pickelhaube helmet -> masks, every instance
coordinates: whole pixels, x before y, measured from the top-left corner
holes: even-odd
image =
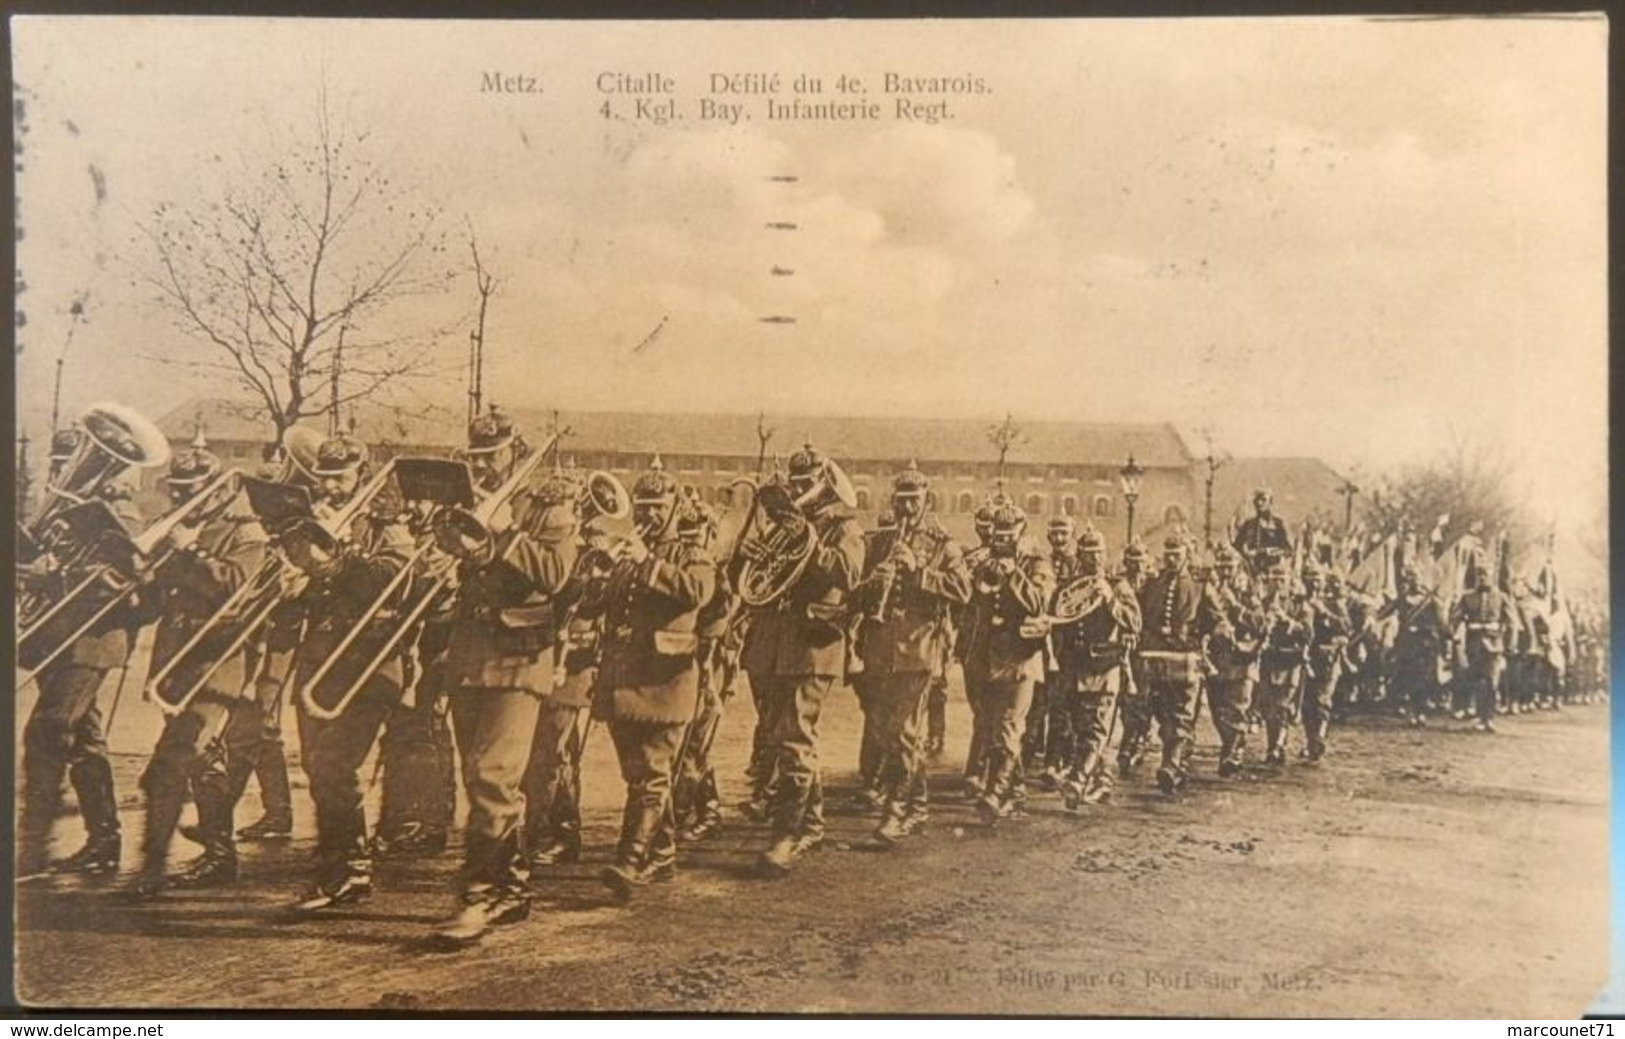
[[[1105,535],[1091,523],[1085,525],[1078,538],[1078,544],[1080,552],[1104,554],[1107,550]]]
[[[992,500],[985,500],[977,509],[973,516],[973,523],[978,529],[991,530],[994,520],[994,506]]]
[[[359,470],[368,461],[369,451],[365,444],[350,436],[340,435],[324,440],[317,450],[313,473],[317,476],[336,476]]]
[[[1052,534],[1061,534],[1070,539],[1074,535],[1076,528],[1075,520],[1068,516],[1055,516],[1048,522],[1048,531]]]
[[[1269,504],[1273,502],[1273,493],[1269,488],[1262,486],[1255,488],[1251,499],[1254,504]]]
[[[476,454],[494,452],[513,443],[517,434],[516,427],[509,417],[496,405],[492,404],[487,413],[474,418],[469,422],[467,454]]]
[[[792,454],[788,462],[787,470],[790,477],[813,475],[822,475],[827,467],[829,459],[809,443],[805,443],[802,449]]]
[[[906,468],[901,471],[893,478],[892,493],[894,497],[924,497],[929,487],[929,479],[918,467],[916,462],[911,460]]]
[[[1000,502],[993,510],[992,527],[994,535],[1018,536],[1025,530],[1027,518],[1023,510],[1012,501]]]
[[[532,498],[538,505],[560,505],[577,500],[581,485],[569,475],[569,471],[559,471],[550,475],[540,482],[532,492]]]
[[[674,500],[679,495],[679,485],[671,475],[665,472],[662,460],[657,454],[651,462],[650,467],[635,481],[632,492],[632,501],[634,505],[667,502]]]
[[[1214,566],[1222,568],[1233,568],[1239,561],[1239,555],[1233,546],[1227,543],[1221,543],[1214,549]]]
[[[1188,547],[1188,542],[1182,533],[1175,532],[1166,536],[1163,543],[1163,548],[1165,552],[1179,551],[1184,552]]]
[[[1125,547],[1123,554],[1124,561],[1142,563],[1146,562],[1149,556],[1148,551],[1142,542],[1136,538]]]
[[[213,478],[221,471],[222,463],[215,454],[203,448],[193,448],[177,454],[173,457],[165,482],[172,488],[185,488],[200,485]]]

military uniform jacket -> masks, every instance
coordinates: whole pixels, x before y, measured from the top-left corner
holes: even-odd
[[[103,670],[120,667],[128,657],[132,632],[144,622],[138,604],[128,603],[112,610],[76,640],[58,659],[57,668],[68,664]],[[54,603],[88,577],[88,571],[76,568],[64,571],[42,559],[36,573],[39,581],[52,589]],[[60,622],[54,621],[39,629],[40,634],[51,637],[53,646],[60,644],[60,638],[70,634],[101,606],[106,604],[106,598],[97,596],[82,614],[63,611]],[[129,500],[110,504],[113,513],[129,534],[137,533],[141,524],[140,515]],[[19,584],[28,580],[30,568],[19,567]]]
[[[555,671],[552,685],[547,694],[550,701],[559,706],[582,708],[590,707],[598,671],[601,646],[601,618],[581,616],[579,604],[592,579],[588,570],[593,565],[590,550],[596,547],[597,531],[584,528],[577,544],[577,553],[570,577],[554,597],[553,604],[559,620],[558,642],[555,648]]]
[[[1240,580],[1240,574],[1229,583],[1214,582],[1214,593],[1223,617],[1208,638],[1208,654],[1217,678],[1227,681],[1256,680],[1259,672],[1259,660],[1266,622],[1258,597]]]
[[[1444,609],[1436,596],[1420,591],[1391,600],[1378,614],[1376,619],[1380,621],[1390,616],[1398,618],[1392,647],[1396,664],[1409,667],[1432,667],[1439,662],[1449,641],[1450,629]]]
[[[268,538],[241,498],[236,498],[219,514],[204,520],[194,544],[171,555],[156,575],[154,585],[142,593],[157,614],[151,669],[160,670],[222,606],[243,583],[257,574],[264,562]],[[188,655],[188,663],[172,672],[158,692],[165,699],[178,699],[223,652],[235,638],[237,626],[228,617]],[[207,686],[232,696],[240,694],[250,677],[245,663],[246,653],[239,650],[215,670]]]
[[[1497,589],[1490,587],[1481,587],[1465,593],[1453,611],[1451,628],[1460,628],[1469,663],[1476,663],[1489,657],[1503,655],[1506,646],[1518,635],[1518,622],[1510,597]]]
[[[846,598],[860,580],[864,559],[864,538],[855,516],[842,506],[828,507],[811,519],[818,542],[800,579],[774,604],[751,612],[742,650],[741,665],[755,679],[775,677],[841,677],[846,664]]]
[[[1282,594],[1279,598],[1272,600],[1266,596],[1262,603],[1265,619],[1265,639],[1260,658],[1262,677],[1276,684],[1283,684],[1293,680],[1304,665],[1315,622],[1313,614],[1306,602],[1288,594]]]
[[[541,510],[497,535],[493,560],[480,566],[466,561],[460,567],[460,589],[447,665],[448,687],[523,690],[539,696],[548,694],[553,685],[556,623],[553,600],[574,568],[576,547],[570,506],[556,505]]]
[[[1275,514],[1263,518],[1256,514],[1243,521],[1237,530],[1233,545],[1257,572],[1260,561],[1273,561],[1286,558],[1292,554],[1293,548],[1292,540],[1284,520]]]
[[[650,555],[640,563],[621,562],[608,577],[585,591],[577,610],[582,617],[602,617],[602,652],[594,702],[595,718],[680,725],[693,719],[698,692],[698,615],[714,594],[718,576],[714,562],[699,546],[669,536],[650,547]]]
[[[865,616],[857,647],[867,672],[896,674],[907,673],[942,674],[947,640],[947,615],[952,608],[969,603],[972,579],[958,547],[940,528],[922,525],[910,532],[907,542],[919,565],[911,574],[897,571],[891,586],[885,617],[878,619],[873,615],[886,591],[874,570],[891,554],[901,533],[896,529],[879,534],[871,543],[864,581],[854,599],[854,606]]]
[[[1343,652],[1353,636],[1354,628],[1345,604],[1320,598],[1309,603],[1312,620],[1309,658],[1310,672],[1324,678],[1341,662]]]
[[[1143,626],[1142,650],[1157,652],[1194,653],[1200,652],[1202,640],[1223,618],[1222,611],[1210,585],[1197,581],[1187,568],[1172,572],[1165,569],[1147,582],[1139,592]]]
[[[1061,669],[1065,673],[1085,676],[1102,674],[1122,665],[1126,658],[1129,642],[1138,637],[1142,624],[1140,604],[1134,591],[1126,581],[1100,575],[1095,579],[1106,587],[1103,603],[1075,623],[1054,628],[1054,642]]]
[[[1044,639],[1025,636],[1020,632],[1023,623],[1044,614],[1054,590],[1054,577],[1050,562],[1041,554],[1025,550],[1015,559],[1015,566],[1008,575],[997,575],[991,559],[983,564],[981,572],[973,576],[973,588],[962,634],[964,668],[968,679],[990,681],[1042,680],[1044,673]]]
[[[374,603],[413,550],[413,538],[405,525],[370,514],[353,519],[346,544],[330,573],[306,575],[306,584],[297,599],[303,618],[293,662],[295,682],[302,683],[319,671]],[[350,685],[393,633],[399,622],[397,610],[405,593],[404,585],[401,593],[372,619],[346,652],[343,661],[330,669],[321,682],[322,702],[328,702]],[[375,676],[399,686],[404,678],[404,640],[378,666]],[[293,622],[290,614],[280,619],[285,626]]]

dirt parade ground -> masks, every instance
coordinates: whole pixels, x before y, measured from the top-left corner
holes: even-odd
[[[831,797],[830,842],[783,880],[758,880],[752,868],[766,831],[732,816],[722,836],[684,851],[678,878],[619,906],[596,878],[612,852],[623,789],[607,735],[595,728],[587,751],[585,860],[538,876],[532,918],[459,953],[437,952],[426,936],[452,910],[457,848],[431,859],[380,865],[373,900],[338,917],[293,919],[281,907],[299,890],[313,838],[308,794],[295,789],[299,829],[290,843],[241,845],[241,882],[235,889],[170,894],[152,904],[125,904],[116,889],[135,867],[141,816],[136,778],[158,730],[157,710],[126,698],[112,736],[125,836],[125,877],[110,883],[51,877],[18,890],[16,992],[27,1003],[60,1007],[333,1008],[439,1011],[868,1012],[1150,1015],[1566,1017],[1581,1013],[1600,991],[1607,958],[1607,706],[1595,705],[1505,719],[1496,735],[1475,734],[1456,721],[1414,731],[1394,719],[1362,718],[1338,727],[1324,763],[1218,781],[1211,724],[1204,712],[1196,779],[1176,801],[1158,795],[1147,767],[1110,802],[1068,816],[1056,795],[1034,794],[1027,815],[991,831],[978,823],[956,780],[970,727],[959,688],[950,702],[948,755],[934,765],[931,827],[891,853],[867,848],[875,819],[849,808],[861,716],[849,691],[827,709],[822,738]],[[727,796],[737,801],[753,717],[745,695],[734,700],[717,747]],[[55,850],[70,852],[82,838],[76,821],[62,821]],[[259,817],[252,787],[237,822]],[[173,863],[196,851],[177,837]]]

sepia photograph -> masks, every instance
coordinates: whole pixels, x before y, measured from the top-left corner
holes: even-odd
[[[1607,21],[1602,16],[483,21],[35,14],[13,18],[15,623],[12,997],[23,1010],[486,1014],[772,1014],[1280,1018],[1575,1018],[1604,992],[1610,952]]]

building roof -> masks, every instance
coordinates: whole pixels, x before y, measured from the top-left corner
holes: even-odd
[[[775,433],[769,452],[787,455],[807,440],[837,459],[893,459],[911,456],[922,461],[990,462],[996,457],[987,435],[995,420],[804,416],[768,416],[765,422]],[[563,447],[568,452],[619,450],[725,456],[754,456],[757,445],[757,416],[730,414],[671,414],[603,412],[560,412],[560,421],[575,431]],[[1171,424],[1017,422],[1022,437],[1008,455],[1012,464],[1120,466],[1131,455],[1147,468],[1186,468],[1192,457],[1182,437]],[[159,427],[174,440],[191,439],[200,416],[207,439],[266,441],[271,427],[257,408],[217,398],[198,398],[179,406],[159,420]],[[356,435],[367,441],[449,448],[462,440],[462,417],[440,408],[413,415],[363,407],[356,412]],[[538,409],[511,409],[511,414],[534,442],[551,425],[551,413]]]

